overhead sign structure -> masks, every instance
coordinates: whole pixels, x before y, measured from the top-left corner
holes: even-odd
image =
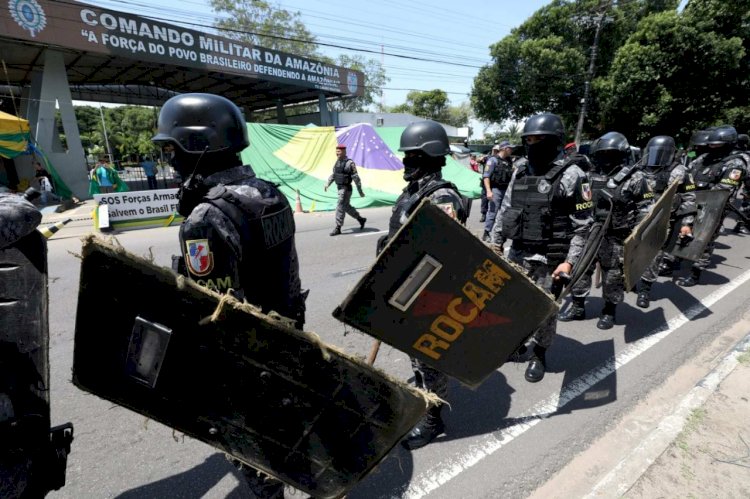
[[[82,51],[109,54],[168,65],[175,65],[267,80],[346,95],[362,96],[364,92],[364,74],[361,72],[203,32],[127,13],[104,9],[81,3],[44,0],[8,0],[6,8],[0,8],[0,37],[17,39]]]

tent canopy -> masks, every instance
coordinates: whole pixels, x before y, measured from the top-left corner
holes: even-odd
[[[7,113],[0,111],[0,157],[12,158],[21,154],[26,151],[29,139],[29,122],[23,119]]]

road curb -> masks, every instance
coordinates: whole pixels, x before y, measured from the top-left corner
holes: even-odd
[[[718,365],[697,383],[683,398],[672,413],[664,417],[652,431],[602,479],[594,486],[586,498],[591,499],[605,497],[621,497],[632,487],[677,437],[684,427],[693,410],[704,405],[710,396],[716,391],[723,380],[729,376],[738,365],[738,357],[750,349],[750,332],[745,337],[735,344],[731,351],[720,361]]]

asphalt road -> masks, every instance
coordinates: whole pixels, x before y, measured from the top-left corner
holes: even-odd
[[[507,363],[475,391],[453,382],[449,399],[451,410],[444,410],[448,433],[423,449],[410,453],[397,446],[383,463],[346,497],[353,498],[410,497],[452,498],[459,497],[525,497],[599,437],[652,390],[662,384],[682,363],[698,354],[741,316],[750,302],[747,237],[731,234],[720,237],[714,261],[717,266],[704,274],[702,285],[687,290],[663,278],[653,288],[654,301],[647,312],[635,307],[635,295],[629,293],[618,311],[617,326],[606,332],[595,329],[595,317],[603,304],[597,289],[587,303],[588,321],[559,324],[556,341],[548,354],[549,373],[541,383],[531,385],[523,380],[524,364]],[[68,464],[66,487],[48,497],[80,498],[143,497],[241,497],[247,491],[222,453],[130,411],[78,390],[70,383],[79,271],[80,236],[90,231],[90,222],[74,221],[49,241],[50,313],[53,423],[74,422],[76,434]],[[376,240],[386,228],[390,208],[364,210],[368,223],[363,232],[348,218],[342,236],[328,237],[333,225],[333,213],[297,214],[297,244],[300,255],[303,288],[310,289],[306,329],[356,355],[367,357],[373,340],[338,323],[330,314],[374,260]],[[167,266],[178,248],[176,227],[124,232],[116,235],[119,242],[135,254],[153,253],[156,262]],[[406,380],[411,376],[407,355],[383,346],[375,366]],[[468,225],[477,234],[482,233],[476,212]],[[113,289],[128,283],[111,282]],[[112,321],[118,320],[117,311],[112,310]],[[103,296],[100,307],[109,306]]]

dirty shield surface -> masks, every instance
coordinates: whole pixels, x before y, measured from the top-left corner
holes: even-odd
[[[624,242],[623,269],[625,280],[625,289],[629,291],[634,289],[641,276],[664,246],[669,232],[674,197],[679,184],[675,180],[658,199],[647,216],[638,224]]]
[[[364,363],[322,343],[315,335],[298,331],[231,298],[212,293],[175,274],[91,237],[84,244],[75,339],[73,381],[79,388],[126,407],[213,446],[316,497],[340,497],[366,475],[412,427],[427,410],[427,402],[420,392],[389,378]],[[111,285],[128,281],[128,286]]]
[[[375,263],[333,314],[338,319],[410,355],[472,387],[477,386],[503,364],[540,324],[559,309],[553,298],[530,281],[520,269],[497,255],[474,235],[429,201],[424,201],[379,255]]]
[[[730,195],[730,190],[704,190],[695,192],[697,212],[692,230],[693,239],[686,244],[679,236],[679,227],[674,228],[667,244],[666,251],[674,256],[693,261],[699,261],[706,247],[710,243],[714,233],[723,219],[726,205]]]

